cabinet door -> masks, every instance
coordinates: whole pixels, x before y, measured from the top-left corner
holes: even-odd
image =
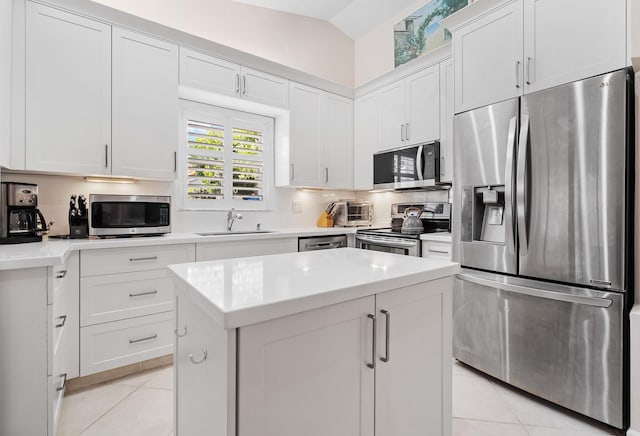
[[[372,93],[372,94],[356,99],[354,113],[354,189],[359,190],[367,190],[373,188],[373,154],[378,151],[378,93]]]
[[[374,296],[355,300],[270,321],[239,329],[238,404],[238,436],[270,436],[293,435],[318,436],[373,436],[374,371],[367,366],[372,357],[372,321],[366,317],[375,307]]]
[[[236,330],[225,330],[210,319],[190,298],[185,296],[183,285],[178,285],[176,302],[177,314],[176,320],[175,371],[175,434],[183,436],[215,435],[220,436],[235,436],[235,388],[236,384],[235,369]]]
[[[417,73],[405,79],[407,95],[407,116],[405,130],[405,143],[409,145],[422,143],[440,139],[440,79],[439,66],[435,65]]]
[[[92,174],[106,174],[110,172],[109,163],[106,153],[111,144],[111,26],[31,2],[26,2],[26,170]]]
[[[112,174],[117,175],[162,179],[173,179],[176,173],[179,124],[178,97],[178,51],[177,46],[136,33],[113,28],[113,163]]]
[[[378,319],[378,339],[376,373],[376,389],[375,424],[377,436],[438,436],[451,434],[451,329],[451,279],[447,278],[390,291],[376,296],[376,315]]]
[[[454,109],[454,75],[453,60],[449,59],[440,63],[440,182],[453,182],[453,131]]]
[[[321,168],[321,164],[323,156],[322,146],[323,142],[323,126],[321,102],[323,98],[323,91],[292,82],[290,90],[291,107],[290,112],[290,173],[291,185],[298,186],[320,187],[324,185]]]
[[[552,0],[524,0],[525,66],[526,92],[532,92],[626,67],[626,1],[568,0],[560,2]]]
[[[523,0],[519,0],[508,4],[455,32],[453,37],[455,73],[455,112],[458,113],[522,95],[524,70],[523,59]]]
[[[405,81],[399,81],[382,89],[379,94],[379,103],[380,107],[379,114],[379,144],[381,150],[394,148],[404,144],[406,120],[405,112],[406,108]]]
[[[326,107],[324,153],[324,178],[325,186],[337,189],[353,189],[353,100],[331,94],[326,94]]]
[[[219,59],[181,47],[180,50],[180,85],[187,86],[223,95],[236,96],[240,95],[240,66],[236,64]]]
[[[247,99],[253,101],[271,106],[275,106],[285,108],[289,108],[289,81],[285,79],[245,67],[242,67],[241,76],[242,76],[241,91],[242,96]]]

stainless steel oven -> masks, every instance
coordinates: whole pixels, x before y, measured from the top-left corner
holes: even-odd
[[[89,234],[95,236],[122,236],[157,235],[171,232],[171,221],[170,217],[171,197],[167,196],[132,195],[113,195],[91,194],[89,199],[90,204],[89,223]]]
[[[390,236],[375,234],[369,234],[364,231],[358,231],[356,235],[356,247],[362,249],[405,255],[420,257],[421,255],[421,242],[419,238],[405,238],[398,236]]]

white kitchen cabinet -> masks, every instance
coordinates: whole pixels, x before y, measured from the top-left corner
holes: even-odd
[[[453,127],[454,115],[454,72],[453,59],[450,58],[440,63],[440,182],[447,183],[452,183],[453,179],[453,139],[454,131]]]
[[[378,126],[379,96],[376,91],[355,100],[354,111],[354,190],[368,190],[373,188],[373,154],[377,152],[379,147]]]
[[[624,0],[605,2],[597,0],[567,0],[560,2],[552,0],[524,0],[524,52],[525,92],[533,92],[626,67],[627,22],[626,18],[627,6]]]
[[[200,243],[196,244],[196,261],[205,261],[255,256],[296,252],[298,251],[298,238],[265,239],[261,240]]]
[[[277,186],[291,186],[340,189],[353,189],[353,103],[351,99],[344,98],[312,87],[292,82],[290,89],[290,134],[289,143],[285,145],[286,150],[280,149],[277,153],[289,156],[288,180],[277,180]],[[288,159],[278,159],[276,165],[285,165]],[[287,172],[280,169],[279,173]]]
[[[380,108],[379,112],[380,144],[381,149],[390,149],[406,145],[412,145],[440,139],[440,97],[439,66],[435,65],[413,74],[380,90],[379,97]]]
[[[111,120],[111,26],[32,2],[26,2],[26,144],[26,170],[92,174],[110,174]]]
[[[455,112],[458,113],[522,95],[524,87],[523,43],[522,23],[523,19],[523,0],[518,0],[507,4],[492,12],[454,31],[453,35],[455,75]],[[557,34],[558,38],[566,37],[563,31],[561,36]]]
[[[451,278],[446,278],[376,295],[377,337],[377,359],[375,373],[375,427],[377,436],[438,436],[451,434],[451,402],[450,391],[451,369],[451,332],[446,317],[451,317]]]
[[[434,240],[421,240],[422,248],[422,257],[429,258],[442,258],[447,260],[451,260],[452,243],[450,241]]]
[[[117,28],[113,28],[113,125],[112,174],[157,179],[174,179],[177,171],[177,151],[179,130],[178,81],[178,46],[143,35]]]
[[[372,322],[366,315],[374,313],[375,297],[366,297],[344,303],[253,325],[239,329],[238,368],[238,436],[282,435],[333,436],[374,435],[374,370],[364,363],[372,364]]]
[[[269,74],[181,47],[180,52],[180,85],[187,86],[219,94],[241,98],[271,106],[289,108],[289,80]]]

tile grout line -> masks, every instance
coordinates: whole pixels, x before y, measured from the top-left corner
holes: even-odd
[[[81,431],[78,436],[82,436],[86,431],[111,411],[118,405],[133,394],[135,392],[139,389],[140,386],[136,387],[125,385],[123,386],[129,387],[133,387],[134,389],[128,394],[120,400],[116,402],[113,406],[106,411],[90,424]],[[107,382],[105,385],[115,386],[114,385]]]

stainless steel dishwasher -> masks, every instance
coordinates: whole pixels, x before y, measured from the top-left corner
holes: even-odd
[[[298,251],[301,252],[329,249],[347,247],[347,235],[332,235],[330,236],[324,236],[302,237],[298,238]]]

